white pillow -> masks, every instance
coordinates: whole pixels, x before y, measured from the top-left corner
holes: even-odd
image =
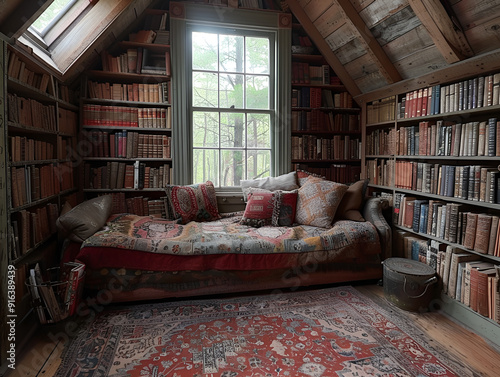
[[[243,193],[244,199],[247,202],[247,197],[249,193],[249,188],[258,188],[265,189],[271,191],[279,190],[290,191],[299,188],[297,184],[296,173],[295,171],[289,173],[281,175],[277,177],[269,177],[257,179],[249,180],[241,180],[241,185]]]

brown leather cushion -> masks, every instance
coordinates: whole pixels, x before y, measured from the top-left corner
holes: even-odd
[[[368,181],[366,180],[360,180],[350,185],[343,197],[337,209],[334,221],[341,220],[349,220],[361,222],[365,220],[362,215],[360,211],[362,207],[364,199],[366,188]]]

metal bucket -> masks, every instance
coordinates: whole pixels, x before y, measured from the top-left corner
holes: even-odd
[[[424,312],[429,310],[429,304],[435,296],[437,279],[434,269],[424,263],[418,261],[402,258],[389,258],[383,262],[383,280],[384,294],[387,300],[401,309],[409,311]]]

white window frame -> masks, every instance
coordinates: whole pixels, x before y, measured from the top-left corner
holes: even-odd
[[[189,71],[188,76],[190,80],[187,86],[190,91],[189,100],[190,126],[193,133],[193,123],[192,114],[196,111],[203,111],[223,113],[228,113],[233,112],[247,115],[252,114],[266,114],[270,116],[270,142],[271,162],[269,176],[273,176],[273,166],[272,162],[275,157],[272,152],[273,138],[273,133],[276,115],[275,86],[275,67],[276,41],[274,32],[267,32],[246,28],[213,26],[188,24],[187,36],[188,44],[188,63],[187,68]],[[230,109],[222,107],[195,107],[192,102],[193,94],[192,90],[193,86],[192,79],[193,75],[192,62],[192,42],[191,38],[193,32],[207,32],[221,34],[229,34],[247,37],[256,37],[269,38],[270,46],[270,50],[269,54],[270,60],[270,72],[264,76],[269,76],[269,101],[267,109],[253,109],[245,107],[243,108]],[[214,183],[218,190],[234,191],[234,186],[220,186],[218,181]],[[210,150],[219,149],[219,165],[221,161],[221,151],[231,148],[218,147],[220,148],[206,148]],[[246,144],[242,149],[246,152],[254,149],[263,150],[268,148],[248,148]],[[194,159],[194,149],[205,149],[205,148],[192,146],[193,155],[191,159]],[[219,180],[221,179],[222,171],[218,170]],[[260,74],[246,73],[240,73],[244,75],[249,74],[253,76]],[[210,71],[224,74],[226,73],[222,71]],[[244,176],[242,179],[248,179],[253,178]],[[248,173],[247,166],[245,166],[245,172]]]
[[[186,69],[191,62],[190,57],[190,45],[188,41],[189,25],[197,25],[218,26],[257,30],[275,33],[276,37],[275,56],[275,102],[274,121],[271,138],[272,159],[271,175],[276,176],[289,172],[291,168],[291,132],[290,128],[291,104],[291,27],[278,27],[280,13],[227,8],[185,3],[182,14],[177,17],[175,12],[170,11],[171,53],[172,64],[173,122],[172,145],[173,171],[173,184],[192,184],[192,172],[193,158],[191,109],[190,105],[192,96],[191,87],[191,69]],[[219,188],[217,191],[235,191],[235,187]]]

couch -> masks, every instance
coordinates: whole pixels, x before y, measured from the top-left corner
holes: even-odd
[[[88,226],[89,220],[79,221],[85,214],[97,212],[108,205],[109,199],[101,196],[83,203],[88,209],[77,210],[80,205],[58,219],[58,226],[72,240],[62,261],[76,259],[86,265],[85,288],[92,294],[106,296],[108,300],[116,302],[266,290],[280,290],[315,285],[378,279],[382,277],[381,261],[391,255],[391,229],[383,215],[388,203],[382,198],[364,198],[366,182],[361,181],[349,186],[330,182],[321,178],[307,175],[300,180],[295,171],[293,177],[298,186],[278,184],[279,190],[272,185],[243,183],[243,197],[246,201],[245,211],[219,214],[215,192],[210,183],[187,186],[173,186],[166,192],[166,218],[128,214],[111,214],[104,212],[100,221],[92,221],[93,226]],[[327,206],[318,211],[318,200],[326,200]]]

